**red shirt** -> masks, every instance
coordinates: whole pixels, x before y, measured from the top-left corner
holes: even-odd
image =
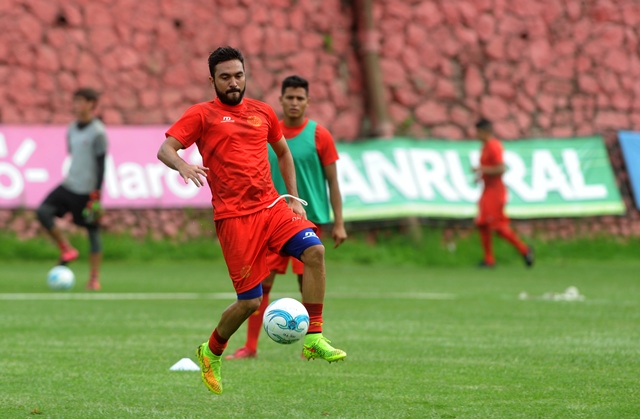
[[[316,150],[322,166],[326,166],[339,160],[339,156],[332,136],[328,130],[319,124],[316,124],[315,138]],[[308,122],[308,118],[307,117],[302,125],[295,127],[289,127],[284,124],[284,120],[279,121],[282,132],[286,139],[290,139],[299,135],[306,126]]]
[[[494,166],[504,164],[503,151],[503,147],[499,140],[492,138],[483,145],[480,161],[481,166]],[[482,178],[484,182],[484,190],[497,190],[504,189],[504,184],[502,180],[502,175],[491,175],[483,174]]]
[[[203,159],[203,165],[209,168],[207,179],[212,195],[212,203],[216,220],[250,214],[267,207],[279,196],[272,182],[266,142],[275,143],[283,137],[276,114],[270,106],[260,101],[244,98],[242,103],[236,106],[223,105],[217,97],[214,101],[200,103],[190,107],[178,121],[167,131],[166,136],[174,137],[186,148],[195,143]]]

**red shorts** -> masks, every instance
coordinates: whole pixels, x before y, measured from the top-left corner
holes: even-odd
[[[303,219],[292,211],[284,200],[280,200],[273,206],[245,216],[219,220],[215,222],[217,233],[230,276],[237,294],[250,290],[259,284],[270,272],[267,262],[267,251],[279,253],[288,240],[297,233],[307,228],[316,229],[315,225],[309,221]]]
[[[503,224],[509,223],[509,219],[504,212],[504,210],[506,203],[506,193],[502,191],[493,191],[487,190],[482,195],[479,201],[479,213],[475,223],[479,226],[483,226],[496,227]]]
[[[284,256],[274,252],[268,252],[267,259],[267,264],[270,271],[275,271],[279,274],[285,274],[290,260],[291,260],[292,264],[292,270],[294,274],[298,275],[302,275],[304,270],[304,264],[298,259],[294,257],[290,256]],[[316,233],[319,239],[321,237],[321,230],[317,229]]]

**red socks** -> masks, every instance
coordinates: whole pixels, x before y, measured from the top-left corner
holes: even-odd
[[[307,333],[322,333],[322,326],[323,322],[322,318],[323,304],[319,303],[306,303],[302,302],[307,311],[309,315],[309,328]]]
[[[216,328],[212,334],[209,340],[208,344],[209,348],[214,355],[221,356],[227,345],[228,338],[222,338],[218,333]]]
[[[248,323],[246,348],[253,352],[257,352],[257,346],[263,320],[263,315],[269,303],[269,295],[271,288],[263,285],[263,298],[259,307],[248,319]]]

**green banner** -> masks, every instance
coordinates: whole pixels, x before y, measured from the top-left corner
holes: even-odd
[[[346,220],[367,220],[413,216],[452,218],[470,218],[476,215],[481,186],[475,184],[472,167],[478,164],[481,145],[479,141],[416,140],[404,138],[389,140],[376,140],[353,143],[339,143],[337,147],[339,153],[338,172]],[[508,168],[503,178],[509,189],[509,199],[506,211],[509,216],[515,218],[570,217],[624,213],[625,208],[616,184],[606,149],[601,137],[585,137],[574,139],[545,139],[504,141],[505,161]]]

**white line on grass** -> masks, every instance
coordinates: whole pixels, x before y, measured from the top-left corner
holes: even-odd
[[[65,293],[61,292],[55,293],[51,293],[0,293],[0,300],[21,301],[52,300],[111,300],[115,301],[130,300],[234,300],[237,294],[231,293]],[[339,294],[327,294],[327,299],[373,299],[377,300],[384,299],[417,300],[449,300],[457,298],[455,294],[437,293],[391,293],[387,294],[379,293],[360,293],[356,294],[352,293]],[[288,294],[284,294],[274,293],[270,296],[279,298],[287,296],[292,297],[296,295]]]

